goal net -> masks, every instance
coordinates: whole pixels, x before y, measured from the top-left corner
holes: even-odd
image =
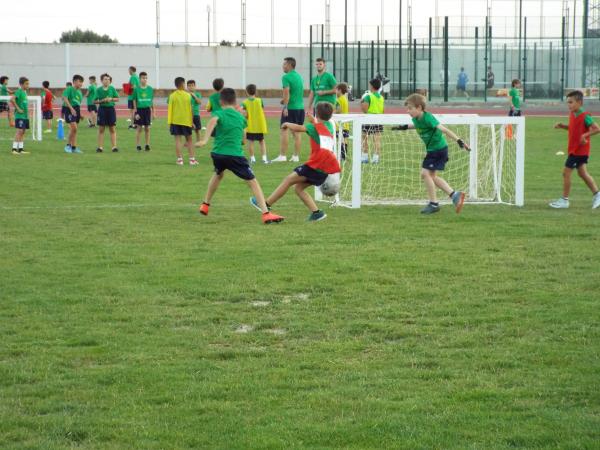
[[[29,129],[25,135],[25,139],[41,141],[42,139],[42,121],[41,100],[41,96],[28,96]],[[0,113],[0,140],[14,140],[15,128],[10,126],[8,114],[5,110]],[[10,96],[0,96],[0,102],[6,102],[10,108],[11,113],[11,117],[14,123],[14,107],[10,103]]]
[[[409,204],[421,204],[427,201],[426,191],[420,176],[421,166],[425,153],[425,145],[415,130],[399,131],[393,130],[393,126],[413,124],[407,114],[383,115],[349,114],[333,116],[337,124],[336,143],[337,154],[342,166],[341,184],[340,191],[333,202],[340,205],[359,209],[360,205]],[[439,121],[470,145],[471,152],[460,149],[456,143],[448,139],[449,160],[442,175],[452,188],[466,192],[466,201],[470,203],[503,204],[522,206],[524,202],[524,161],[525,119],[521,117],[491,117],[472,115],[441,115],[435,115]],[[382,131],[377,144],[374,137],[361,133],[363,125],[381,125]],[[342,158],[342,144],[344,140],[342,132],[345,128],[348,132],[346,158]],[[376,145],[380,145],[380,159],[375,163],[373,157]],[[316,189],[316,200],[328,200]],[[364,162],[364,153],[369,155],[369,163]]]

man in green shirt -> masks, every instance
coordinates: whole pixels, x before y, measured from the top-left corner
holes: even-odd
[[[330,103],[335,109],[336,99],[336,92],[337,80],[332,74],[326,71],[326,66],[324,58],[317,58],[315,61],[315,66],[317,70],[317,75],[311,80],[307,111],[312,111],[318,102],[324,102]]]
[[[282,79],[283,97],[281,101],[283,108],[280,121],[280,125],[286,122],[303,125],[305,116],[304,103],[303,99],[304,93],[304,82],[299,73],[295,71],[296,61],[293,57],[285,57],[282,68],[284,72]],[[271,162],[283,162],[287,161],[287,153],[289,142],[288,130],[281,130],[280,135],[280,155],[276,158]],[[294,154],[290,160],[298,163],[301,146],[301,137],[302,133],[289,130],[294,138]]]
[[[135,113],[136,137],[136,150],[141,151],[140,139],[142,128],[144,128],[145,136],[145,151],[150,151],[150,127],[154,116],[153,97],[153,88],[147,84],[147,79],[148,77],[146,72],[140,72],[140,86],[135,89],[133,96],[133,100]]]
[[[27,96],[27,91],[29,87],[29,80],[25,77],[19,77],[19,88],[13,94],[10,99],[10,101],[15,111],[15,127],[16,129],[15,138],[13,142],[12,153],[16,155],[20,155],[26,153],[23,146],[24,136],[27,129],[29,129],[28,101]]]
[[[72,79],[72,86],[67,87],[63,92],[62,96],[64,104],[67,109],[65,117],[65,121],[69,126],[68,142],[64,149],[66,153],[82,153],[77,144],[77,140],[78,124],[81,118],[80,106],[83,100],[83,95],[80,89],[84,80],[81,75],[74,75]]]
[[[97,87],[96,82],[96,76],[89,76],[89,84],[86,97],[87,101],[87,110],[89,114],[87,121],[90,128],[96,126],[97,122],[97,105],[95,104]]]
[[[137,70],[135,66],[129,66],[129,73],[130,77],[129,80],[130,90],[128,96],[128,108],[130,111],[130,122],[129,129],[136,129],[135,120],[135,109],[133,103],[133,95],[136,88],[140,86],[140,81],[136,71]]]

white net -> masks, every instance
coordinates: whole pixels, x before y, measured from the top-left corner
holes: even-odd
[[[25,140],[33,140],[42,141],[42,122],[41,97],[37,96],[28,96],[29,129],[25,135]],[[15,135],[15,128],[10,125],[8,113],[5,109],[5,106],[0,106],[0,140],[13,140]],[[12,104],[10,104],[10,96],[0,96],[0,103],[7,104],[10,109],[11,115],[11,119],[14,123],[14,108]]]
[[[336,144],[342,167],[341,189],[335,201],[340,205],[358,207],[362,204],[421,204],[427,201],[426,191],[420,176],[421,166],[425,153],[424,143],[414,130],[401,131],[393,130],[394,126],[411,123],[409,115],[336,115],[335,119],[341,129],[348,128],[347,149],[342,159],[343,136],[339,130]],[[453,189],[464,191],[467,195],[467,201],[473,203],[502,203],[516,205],[523,205],[524,118],[494,117],[482,117],[474,115],[436,115],[437,119],[472,147],[471,153],[459,148],[457,144],[449,139],[449,160],[444,171],[439,173]],[[361,132],[363,124],[377,124],[382,126],[382,133],[369,136]],[[380,155],[378,162],[376,155],[378,146]],[[368,164],[364,159],[368,153]]]

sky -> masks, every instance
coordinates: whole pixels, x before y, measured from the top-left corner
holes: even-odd
[[[58,42],[61,32],[77,27],[108,35],[124,43],[154,43],[156,39],[156,0],[102,0],[98,2],[74,2],[70,0],[20,0],[17,7],[3,8],[0,42]],[[344,0],[246,0],[246,42],[250,44],[282,44],[295,45],[300,41],[304,44],[309,43],[309,25],[326,23],[326,3],[330,3],[331,39],[343,40]],[[413,37],[426,37],[429,16],[435,15],[436,4],[439,16],[452,15],[450,25],[459,33],[461,23],[468,35],[467,27],[483,26],[487,4],[491,1],[495,35],[515,33],[515,0],[403,0],[403,28],[407,34],[408,4],[412,3]],[[206,43],[208,39],[208,20],[207,7],[216,8],[216,15],[210,14],[210,40],[216,40],[241,41],[241,0],[188,0],[188,42]],[[348,39],[376,40],[378,25],[383,39],[397,39],[400,0],[348,0]],[[530,35],[536,35],[541,28],[546,35],[555,34],[564,0],[523,0],[523,14],[530,17]],[[160,26],[161,42],[185,42],[185,0],[160,0]],[[565,0],[572,13],[581,15],[583,0]],[[298,2],[300,2],[300,35],[298,31]],[[272,30],[271,7],[273,3],[274,18]],[[545,20],[541,23],[539,18],[541,8]],[[461,3],[465,18],[460,19]],[[573,21],[577,28],[580,21]]]

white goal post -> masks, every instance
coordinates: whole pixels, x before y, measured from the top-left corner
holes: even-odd
[[[41,96],[28,96],[28,109],[30,124],[29,132],[25,134],[25,136],[37,141],[42,141],[42,108],[41,110],[42,101]],[[10,96],[0,96],[0,102],[10,102]],[[6,139],[10,139],[14,138],[14,134],[10,136],[4,136],[5,131],[1,137]],[[14,110],[13,106],[9,104],[14,118]]]
[[[380,115],[352,114],[340,115],[336,114],[333,118],[337,125],[336,140],[337,155],[342,167],[340,191],[333,203],[357,209],[362,205],[409,204],[424,204],[427,200],[426,192],[420,177],[421,166],[426,147],[415,130],[400,131],[391,129],[395,126],[413,124],[408,114],[384,114]],[[448,139],[449,161],[441,175],[456,190],[465,191],[467,202],[477,204],[503,204],[524,206],[524,165],[525,117],[436,114],[438,120],[471,146],[470,152],[460,149],[456,143]],[[363,125],[382,125],[378,146],[374,138],[362,133]],[[380,149],[380,161],[365,163],[365,153],[373,154],[376,146]],[[348,128],[346,159],[341,159],[344,127]],[[316,200],[326,200],[317,189],[315,193]]]

